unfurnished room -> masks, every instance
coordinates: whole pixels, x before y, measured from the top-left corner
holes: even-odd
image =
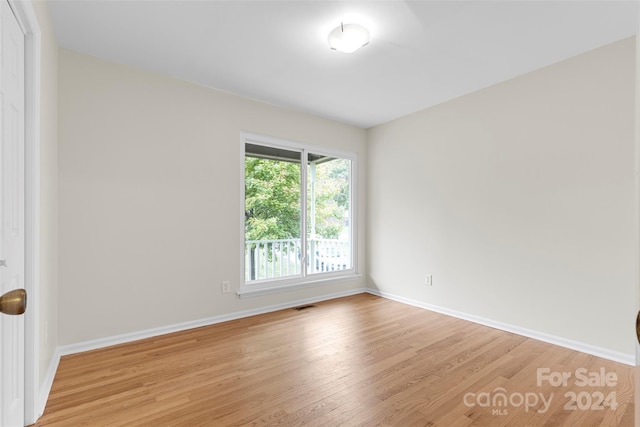
[[[0,15],[0,427],[129,426],[640,426],[640,405],[634,391],[640,383],[640,145],[640,6],[637,1],[421,0],[1,0]]]

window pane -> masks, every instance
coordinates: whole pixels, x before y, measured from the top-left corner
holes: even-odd
[[[308,157],[307,222],[308,273],[312,274],[351,269],[351,229],[350,184],[351,164],[350,160],[322,156],[309,153]]]
[[[270,153],[257,153],[247,144],[245,159],[245,281],[251,281],[280,278],[302,274],[301,263],[302,256],[301,239],[301,180],[300,153],[275,149]],[[297,155],[298,161],[292,160]]]

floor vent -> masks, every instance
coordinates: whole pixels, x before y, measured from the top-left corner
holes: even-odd
[[[311,308],[316,307],[315,305],[302,305],[304,306],[295,307],[294,309],[298,311],[299,311]]]

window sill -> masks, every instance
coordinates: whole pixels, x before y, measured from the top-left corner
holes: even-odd
[[[241,298],[246,298],[266,295],[284,292],[312,287],[331,284],[340,282],[349,281],[362,278],[362,275],[355,273],[344,275],[334,276],[327,278],[309,280],[300,283],[275,284],[277,283],[258,285],[244,285],[237,291],[237,295]]]

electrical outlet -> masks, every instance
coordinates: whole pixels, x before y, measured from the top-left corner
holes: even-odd
[[[431,274],[425,274],[425,277],[424,282],[426,286],[432,286],[433,284],[433,278]]]
[[[230,281],[222,281],[221,285],[221,289],[222,293],[227,293],[231,292],[231,290]]]

